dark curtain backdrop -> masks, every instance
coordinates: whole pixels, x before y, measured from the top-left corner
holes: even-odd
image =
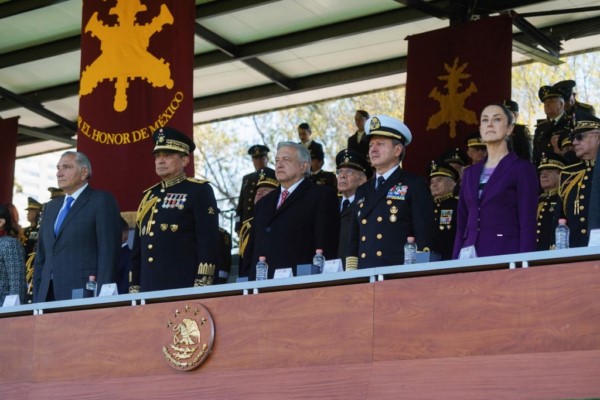
[[[409,37],[405,113],[405,122],[413,134],[413,143],[409,145],[403,167],[420,175],[425,175],[427,166],[447,150],[456,147],[466,150],[465,137],[469,134],[478,130],[478,120],[481,109],[488,104],[502,101],[511,97],[511,81],[512,21],[510,17],[501,16],[477,21],[433,31]]]
[[[84,152],[92,162],[93,176],[91,182],[93,187],[110,191],[116,196],[122,211],[135,211],[141,198],[141,192],[159,180],[154,172],[152,132],[163,125],[173,127],[193,137],[193,72],[195,5],[194,0],[145,0],[141,7],[136,7],[137,1],[113,1],[83,0],[80,99],[78,123],[78,150]],[[189,164],[187,172],[193,176],[193,163]]]

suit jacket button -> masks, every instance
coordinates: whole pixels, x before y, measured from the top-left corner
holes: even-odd
[[[152,243],[151,245],[150,243],[148,246],[148,249],[152,249],[153,247]]]
[[[377,251],[376,255],[379,257],[383,256],[382,255],[382,252],[381,251]]]
[[[149,257],[148,260],[148,262],[153,262],[154,261],[153,257]]]
[[[362,259],[366,258],[366,253],[362,253],[361,256],[361,258],[364,258]]]

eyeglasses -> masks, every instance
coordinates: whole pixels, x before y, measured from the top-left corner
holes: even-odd
[[[574,133],[570,135],[571,142],[572,141],[576,140],[578,141],[582,141],[586,138],[588,134],[595,133],[599,133],[600,131],[600,130],[590,130],[592,131],[580,132]]]

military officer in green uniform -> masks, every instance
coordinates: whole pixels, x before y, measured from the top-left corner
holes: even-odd
[[[248,149],[248,153],[251,157],[254,168],[254,172],[244,175],[242,179],[242,185],[236,210],[236,222],[235,229],[238,234],[245,220],[246,221],[254,216],[254,210],[256,187],[259,177],[259,171],[263,170],[268,171],[274,175],[274,170],[268,167],[268,154],[271,150],[266,146],[257,144],[252,146]]]
[[[561,156],[554,153],[543,153],[539,166],[538,166],[540,185],[543,191],[539,196],[537,212],[537,243],[536,247],[537,251],[555,249],[555,229],[558,223],[557,212],[560,202],[558,194],[560,172],[561,172],[565,165],[564,160]]]
[[[402,169],[400,164],[412,139],[411,132],[405,124],[395,118],[383,115],[376,115],[369,119],[364,127],[369,140],[369,158],[376,172],[375,178],[358,187],[356,191],[351,223],[346,262],[346,270],[404,264],[403,247],[409,236],[414,236],[419,250],[429,250],[434,240],[434,209],[431,194],[424,179]]]
[[[322,169],[324,164],[324,153],[322,147],[314,147],[309,150],[311,155],[311,171],[310,180],[314,183],[318,185],[326,185],[331,187],[337,191],[337,179],[335,173],[329,171],[325,171]]]
[[[430,179],[430,189],[434,202],[435,239],[434,243],[434,247],[440,254],[442,260],[451,260],[452,256],[456,231],[456,220],[458,201],[458,197],[455,193],[455,188],[457,184],[459,177],[458,173],[455,168],[443,161],[432,161],[428,174]]]
[[[477,131],[467,136],[466,140],[467,150],[467,154],[470,160],[471,160],[470,165],[476,164],[478,162],[484,159],[487,155],[487,148],[485,144],[482,140],[479,132]],[[465,166],[466,169],[469,165]]]
[[[27,215],[27,219],[30,225],[23,230],[23,245],[25,250],[26,266],[27,298],[31,300],[33,293],[32,281],[33,279],[35,252],[38,239],[39,225],[42,209],[42,204],[33,198],[28,196],[28,206],[26,207]]]
[[[588,223],[588,214],[589,210],[595,159],[597,155],[600,142],[600,120],[596,119],[588,121],[577,121],[571,139],[575,149],[575,154],[581,161],[564,168],[560,175],[559,194],[562,205],[560,211],[563,217],[567,219],[567,224],[570,229],[570,247],[584,247],[588,245],[589,238]]]
[[[513,115],[515,123],[512,133],[509,140],[509,150],[513,151],[521,158],[531,162],[532,160],[533,144],[533,139],[528,126],[517,123],[519,116],[519,104],[512,100],[505,100],[502,104],[508,109],[510,110]]]
[[[160,290],[209,285],[213,283],[217,259],[218,239],[218,211],[212,187],[207,181],[187,177],[183,169],[191,160],[195,146],[192,139],[175,129],[164,126],[153,133],[156,174],[161,178],[161,182],[144,191],[136,216],[136,225],[132,255],[132,271],[130,283],[130,292]]]
[[[576,97],[577,95],[576,82],[573,80],[563,80],[553,85],[559,88],[565,93],[565,111],[570,114],[574,114],[576,120],[587,120],[590,116],[595,117],[596,116],[594,107],[592,105],[578,101]]]
[[[542,153],[546,154],[553,152],[560,155],[560,150],[558,147],[559,131],[569,128],[573,123],[569,114],[565,113],[565,94],[560,88],[546,85],[541,87],[538,93],[540,101],[543,103],[544,109],[547,119],[543,120],[536,125],[533,142],[533,153],[532,157],[535,165],[539,165]]]
[[[239,250],[240,258],[239,277],[247,277],[253,260],[252,253],[253,245],[250,241],[253,217],[246,219],[243,223],[239,233]],[[256,203],[269,193],[279,187],[279,183],[276,178],[274,170],[268,168],[257,171],[258,176],[258,180],[256,184],[256,191],[254,201]]]

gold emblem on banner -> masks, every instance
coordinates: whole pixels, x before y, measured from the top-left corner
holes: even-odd
[[[101,41],[101,53],[90,65],[86,65],[81,75],[79,96],[84,96],[93,92],[101,81],[110,80],[114,82],[115,92],[113,107],[115,111],[122,112],[126,110],[128,105],[127,96],[127,89],[132,81],[136,79],[142,80],[155,87],[173,88],[175,82],[171,78],[170,66],[163,58],[155,56],[146,47],[153,35],[159,32],[167,25],[173,25],[175,19],[167,6],[163,4],[158,15],[154,16],[151,23],[141,24],[136,22],[135,14],[148,8],[140,3],[136,6],[130,4],[129,0],[117,0],[116,5],[110,9],[110,14],[117,16],[118,24],[106,24],[98,18],[98,12],[94,13],[87,22],[85,28],[85,33],[89,33]],[[123,52],[123,38],[131,38],[127,45],[136,44],[133,52]],[[123,57],[125,53],[129,58]]]
[[[442,93],[436,86],[430,92],[429,97],[438,102],[440,106],[440,110],[429,118],[426,129],[431,130],[436,129],[444,124],[448,124],[450,129],[449,138],[456,138],[456,126],[458,122],[463,122],[468,125],[476,125],[478,122],[476,112],[465,107],[465,100],[473,94],[478,92],[478,88],[472,80],[467,88],[466,86],[468,82],[462,83],[461,81],[471,78],[471,74],[465,72],[468,66],[468,63],[459,64],[459,58],[456,57],[452,65],[444,62],[444,68],[447,74],[438,76],[439,81],[446,81],[443,85],[446,93]],[[461,87],[466,87],[464,91],[460,91]]]
[[[194,304],[186,304],[180,309],[175,309],[172,316],[168,320],[166,326],[169,332],[166,338],[166,343],[162,348],[162,352],[166,360],[170,366],[176,369],[186,371],[192,370],[200,366],[206,359],[211,352],[214,340],[214,324],[211,316],[208,310],[198,302]]]

